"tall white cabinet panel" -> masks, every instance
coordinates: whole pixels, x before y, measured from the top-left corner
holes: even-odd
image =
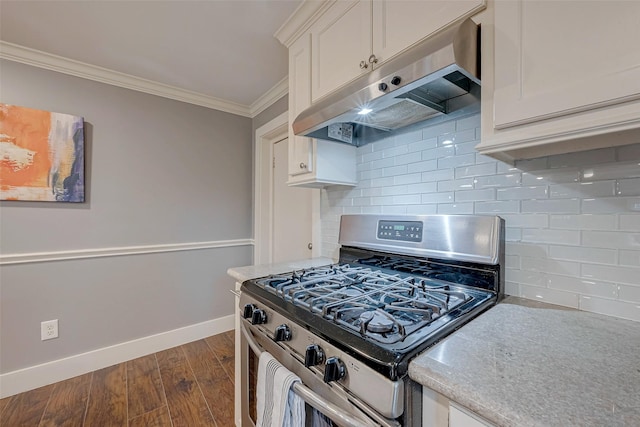
[[[290,124],[293,123],[297,115],[311,104],[311,99],[310,95],[311,91],[310,83],[311,67],[311,39],[310,34],[305,34],[289,47],[289,88],[293,88],[296,90],[290,90],[288,115]],[[289,165],[288,169],[291,176],[308,173],[313,171],[312,151],[312,142],[311,138],[295,136],[290,129],[289,136]]]
[[[640,50],[637,43],[640,38],[640,1],[590,1],[586,2],[522,0],[497,0],[492,2],[482,19],[482,142],[475,147],[479,152],[507,161],[634,143],[640,140]]]
[[[446,26],[460,19],[471,16],[485,7],[485,0],[458,0],[454,1],[444,0],[418,1],[390,0],[373,0],[373,53],[380,63],[389,59],[398,53]]]
[[[313,59],[312,90],[311,94],[313,102],[340,86],[352,80],[370,69],[368,62],[372,50],[371,43],[371,0],[361,0],[359,1],[339,1],[315,22],[311,30]],[[360,68],[360,61],[365,61],[366,67]]]
[[[502,128],[640,98],[640,1],[614,1],[560,2],[521,0],[519,1],[498,1],[495,11],[496,32],[495,45],[495,128]]]

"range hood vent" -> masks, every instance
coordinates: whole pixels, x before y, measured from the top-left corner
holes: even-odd
[[[438,33],[406,51],[373,71],[364,75],[317,102],[298,116],[292,125],[295,134],[359,146],[424,125],[479,112],[480,86],[479,28],[470,18]],[[363,109],[372,110],[362,115]]]

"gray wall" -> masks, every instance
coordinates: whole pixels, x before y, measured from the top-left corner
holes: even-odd
[[[30,202],[0,202],[0,247],[2,255],[69,250],[83,250],[252,238],[252,123],[251,119],[2,60],[0,64],[0,102],[83,116],[86,124],[86,165],[88,196],[85,204]],[[228,291],[234,284],[226,275],[227,267],[251,264],[252,247],[238,247],[25,264],[1,267],[0,276],[0,372],[6,372],[232,314],[234,298]],[[40,321],[59,318],[60,339],[40,342]]]

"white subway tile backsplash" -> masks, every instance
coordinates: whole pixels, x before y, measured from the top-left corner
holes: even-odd
[[[579,304],[579,295],[571,292],[546,288],[540,288],[524,285],[520,285],[520,296],[525,298],[574,308],[578,308]]]
[[[420,139],[408,144],[407,148],[409,153],[421,152],[424,150],[435,148],[437,147],[437,138],[432,138],[424,140]]]
[[[496,166],[495,162],[493,163],[479,164],[472,166],[463,166],[455,168],[455,178],[458,179],[468,177],[474,177],[486,175],[492,175],[496,173]]]
[[[520,285],[517,283],[506,281],[505,284],[505,294],[508,295],[519,296],[520,294]]]
[[[382,152],[383,158],[395,157],[400,155],[407,154],[408,152],[408,146],[406,145],[401,145],[385,149]]]
[[[538,287],[545,287],[547,283],[547,278],[546,274],[533,271],[515,270],[505,270],[505,280],[523,285],[528,285]]]
[[[522,243],[510,242],[506,242],[506,248],[505,250],[506,254],[514,254],[523,257],[529,257],[546,258],[548,254],[549,250],[547,245],[542,244]]]
[[[622,179],[618,180],[616,192],[617,195],[626,196],[640,196],[640,178],[633,178],[629,179]]]
[[[414,174],[410,174],[395,176],[394,179],[394,184],[398,185],[401,184],[410,184],[421,183],[422,179],[422,174],[420,173],[412,173]]]
[[[582,241],[584,245],[591,247],[602,248],[625,249],[629,250],[631,249],[640,250],[640,233],[634,233],[623,231],[586,231],[582,230]]]
[[[438,161],[435,159],[432,160],[422,161],[414,163],[408,164],[408,173],[420,172],[431,171],[438,169]]]
[[[382,152],[381,151],[377,151],[377,152],[364,153],[362,156],[362,162],[371,162],[375,160],[379,160],[383,158]],[[359,147],[358,150],[361,148],[363,147]]]
[[[452,144],[447,146],[440,146],[436,148],[422,151],[421,156],[421,160],[430,160],[442,158],[447,157],[451,157],[455,155],[455,148]]]
[[[472,153],[475,155],[476,152],[475,147],[478,143],[478,141],[469,141],[471,142],[460,143],[456,143],[455,146],[455,155],[460,155],[465,154]],[[477,159],[476,157],[476,161],[477,163]]]
[[[519,269],[520,267],[520,257],[517,255],[505,255],[505,268],[512,269]]]
[[[623,178],[635,178],[640,177],[640,161],[621,161],[623,162],[611,163],[582,168],[581,177],[582,181],[586,182],[589,181],[596,181]]]
[[[490,189],[472,190],[464,190],[454,191],[455,195],[454,197],[456,202],[471,202],[478,201],[476,202],[495,200],[495,189],[491,188]]]
[[[406,165],[402,165],[398,166],[388,167],[383,170],[384,174],[384,176],[395,176],[406,175],[407,173],[408,166]]]
[[[455,168],[475,164],[475,154],[465,154],[460,156],[454,156],[439,158],[437,160],[437,169]]]
[[[521,182],[521,173],[510,173],[510,174],[479,176],[473,178],[474,182],[475,188],[479,189],[486,188],[495,188],[510,187],[519,186]]]
[[[437,211],[438,214],[449,214],[453,215],[462,214],[473,214],[473,203],[455,203],[453,204],[438,204]]]
[[[564,183],[574,183],[579,181],[581,175],[579,169],[575,168],[569,168],[565,169],[555,169],[525,172],[522,173],[522,185],[546,185]]]
[[[590,199],[582,199],[582,213],[602,213],[631,212],[635,211],[640,213],[640,197],[602,197],[604,198]]]
[[[436,125],[427,127],[422,130],[422,139],[435,138],[442,135],[451,133],[455,132],[456,128],[456,121],[447,121],[449,122],[440,123]]]
[[[615,264],[617,263],[617,251],[612,249],[606,249],[580,246],[578,247],[554,245],[549,247],[550,257],[561,260],[570,260],[588,263]]]
[[[595,165],[615,161],[615,148],[605,148],[603,149],[599,149],[559,155],[549,157],[548,164],[549,168],[572,167],[576,166],[581,167],[585,165]]]
[[[614,196],[616,191],[616,182],[612,180],[607,181],[601,181],[582,183],[560,184],[550,186],[550,198],[588,198],[599,197]]]
[[[520,201],[493,201],[489,202],[479,202],[475,203],[475,214],[491,214],[512,213],[516,213],[520,212]]]
[[[408,132],[397,135],[394,138],[395,145],[404,145],[412,143],[424,139],[422,136],[422,130],[417,130]],[[371,144],[374,145],[376,144]]]
[[[407,194],[407,185],[396,185],[392,186],[384,187],[380,188],[382,196]]]
[[[446,180],[450,180],[454,179],[454,169],[442,169],[444,170],[431,171],[422,173],[422,181],[425,182],[439,181]]]
[[[576,262],[562,261],[550,258],[525,257],[521,257],[521,266],[522,270],[537,271],[542,273],[574,276],[578,276],[580,273],[580,264]]]
[[[433,193],[438,191],[438,182],[426,182],[424,183],[415,183],[407,185],[407,192],[410,194]]]
[[[393,196],[393,204],[395,205],[416,204],[420,204],[421,202],[421,195],[417,194],[412,194],[408,195],[403,195]]]
[[[548,186],[531,186],[529,187],[523,187],[501,188],[497,189],[497,200],[519,200],[542,199],[548,199]]]
[[[371,179],[371,187],[384,187],[389,186],[394,184],[394,177],[386,177],[382,178],[379,178]]]
[[[428,204],[430,205],[423,204],[418,205],[406,205],[406,214],[421,215],[437,214],[437,204]]]
[[[618,220],[616,215],[601,215],[586,214],[582,215],[550,215],[550,228],[585,230],[614,230],[617,228]]]
[[[640,214],[621,214],[619,217],[619,229],[621,230],[636,231],[640,231]]]
[[[556,199],[554,200],[524,200],[521,202],[522,212],[525,213],[580,213],[580,199]]]
[[[618,298],[618,285],[611,283],[587,280],[576,277],[563,276],[552,274],[548,274],[548,288],[571,292],[576,294],[597,296],[607,298]]]
[[[619,264],[627,266],[640,267],[640,251],[622,250],[619,253]]]
[[[444,193],[440,193],[422,194],[422,204],[439,203],[450,203],[454,201],[454,192],[446,192]]]
[[[468,178],[464,179],[456,180],[441,181],[437,183],[437,191],[443,192],[446,191],[465,190],[469,190],[474,188],[474,182],[473,178]]]
[[[590,279],[640,286],[640,268],[613,266],[590,264],[582,264],[582,277]]]
[[[605,299],[589,296],[580,296],[579,309],[588,311],[635,321],[640,321],[640,304]]]
[[[321,191],[322,255],[338,257],[337,235],[340,217],[344,213],[395,214],[480,214],[501,215],[505,220],[506,293],[626,318],[633,318],[640,303],[640,144],[519,161],[511,165],[477,153],[474,149],[480,136],[480,114],[451,121],[358,147],[356,171],[359,180],[356,188],[328,187]]]
[[[388,168],[395,165],[394,160],[393,158],[383,158],[378,160],[373,160],[371,163],[371,169],[375,169]]]
[[[498,215],[504,219],[507,227],[539,228],[547,228],[549,223],[548,215],[544,214],[506,214],[498,213]]]
[[[522,230],[518,228],[506,228],[505,231],[505,241],[521,241],[522,237]]]
[[[468,117],[457,120],[455,128],[456,131],[463,131],[463,130],[479,128],[481,124],[480,115],[475,115]]]
[[[525,242],[540,243],[553,244],[580,245],[580,231],[574,230],[562,230],[540,229],[527,229],[522,229],[522,241]]]
[[[394,164],[397,165],[407,165],[411,163],[415,163],[421,161],[421,157],[420,153],[416,152],[417,153],[410,153],[394,157]]]

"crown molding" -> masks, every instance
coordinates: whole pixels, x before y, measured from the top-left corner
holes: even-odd
[[[252,103],[249,109],[252,118],[256,117],[259,114],[265,110],[285,95],[288,94],[288,76],[285,76],[283,79],[257,99],[254,103]]]
[[[163,97],[205,107],[242,116],[251,117],[251,107],[191,91],[134,76],[37,50],[18,45],[0,40],[0,58],[66,74],[116,86]]]
[[[290,16],[273,35],[283,44],[288,47],[310,27],[312,23],[336,2],[336,0],[305,0]]]

